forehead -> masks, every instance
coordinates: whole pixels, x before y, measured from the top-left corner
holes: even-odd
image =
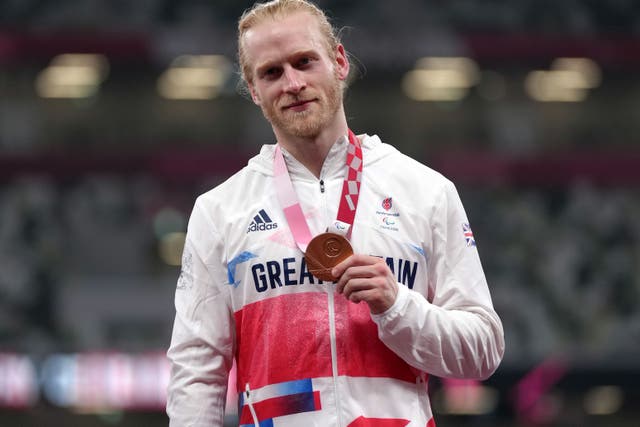
[[[285,60],[288,55],[301,51],[317,51],[326,52],[325,44],[316,17],[307,12],[296,12],[282,18],[266,19],[247,30],[243,37],[244,47],[247,58],[252,68],[266,62]]]

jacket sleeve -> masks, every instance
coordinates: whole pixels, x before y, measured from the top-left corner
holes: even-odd
[[[393,306],[383,313],[371,316],[378,326],[379,338],[410,365],[422,371],[442,377],[454,378],[485,379],[496,370],[504,354],[504,336],[502,324],[493,306],[474,240],[466,240],[463,227],[468,221],[457,191],[451,181],[446,181],[431,219],[431,242],[424,243],[427,256],[428,296],[399,285],[399,293]]]
[[[232,365],[234,350],[234,327],[229,295],[224,283],[220,283],[226,276],[222,262],[223,256],[222,239],[207,216],[200,199],[196,203],[190,218],[182,261],[182,267],[175,294],[175,306],[176,312],[171,342],[168,352],[171,368],[167,400],[167,411],[171,427],[195,426],[221,427],[223,422],[229,371]]]

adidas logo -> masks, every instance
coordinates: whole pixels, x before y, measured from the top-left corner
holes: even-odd
[[[276,229],[278,225],[275,221],[274,223],[271,219],[267,214],[263,208],[258,213],[253,219],[247,230],[247,233],[257,231],[262,231]]]

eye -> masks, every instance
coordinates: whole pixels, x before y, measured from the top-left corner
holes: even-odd
[[[310,64],[312,60],[310,57],[301,57],[298,61],[298,67],[304,67]]]
[[[281,69],[278,67],[271,67],[266,69],[265,69],[263,73],[262,74],[263,77],[267,79],[273,79],[278,77],[281,73]]]

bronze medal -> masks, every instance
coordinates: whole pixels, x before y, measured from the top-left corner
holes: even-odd
[[[331,275],[332,268],[353,254],[353,250],[348,240],[340,234],[326,232],[315,236],[308,244],[305,254],[305,259],[308,271],[315,277],[324,281],[334,281],[338,279]]]

